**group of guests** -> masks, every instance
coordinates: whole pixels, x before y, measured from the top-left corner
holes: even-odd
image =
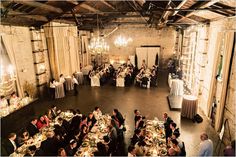
[[[89,75],[89,81],[91,82],[92,77],[96,75],[97,76],[98,76],[100,81],[100,85],[103,85],[107,83],[113,75],[115,70],[112,64],[111,64],[107,67],[104,66],[106,65],[97,66],[99,67],[94,67],[94,69],[93,70],[89,72],[88,77]]]
[[[88,134],[94,125],[98,125],[97,122],[102,115],[102,113],[99,107],[95,107],[94,111],[90,113],[86,116],[81,114],[79,110],[71,110],[74,116],[69,122],[64,119],[60,117],[57,118],[57,122],[54,126],[54,130],[46,133],[46,140],[42,141],[40,147],[38,148],[34,145],[27,148],[27,152],[26,156],[74,156]],[[2,146],[2,155],[6,155],[8,156],[17,150],[17,148],[27,143],[32,143],[33,137],[42,131],[42,129],[50,125],[50,122],[54,120],[60,113],[62,111],[58,110],[54,105],[46,114],[41,116],[38,118],[33,118],[26,128],[21,130],[18,135],[15,133],[10,133],[7,139],[3,141]],[[114,109],[111,118],[112,118],[110,124],[107,129],[107,134],[103,138],[103,142],[97,142],[97,150],[94,154],[94,156],[107,156],[114,155],[112,156],[123,155],[120,150],[123,145],[124,147],[124,140],[123,133],[125,129],[124,125],[125,121],[122,114],[117,110],[119,109]]]
[[[185,146],[183,141],[180,140],[180,133],[178,128],[177,127],[176,123],[174,123],[172,119],[166,114],[168,113],[164,113],[163,117],[164,121],[165,131],[166,139],[166,143],[168,151],[168,156],[186,156]],[[131,139],[131,143],[129,147],[128,148],[128,156],[132,157],[137,156],[143,156],[147,155],[147,153],[145,149],[146,144],[144,140],[146,138],[144,137],[146,125],[145,124],[145,116],[142,116],[140,112],[138,110],[134,110],[135,119],[134,117],[135,125],[135,129],[133,137]]]
[[[8,99],[3,95],[0,96],[0,109],[2,110],[7,108],[11,106],[15,107],[13,108],[18,108],[21,104],[24,105],[28,104],[32,100],[29,96],[29,95],[25,90],[24,95],[24,97],[23,98],[19,98],[16,93],[17,92],[14,92],[11,94],[9,99]]]
[[[115,69],[115,72],[113,76],[113,85],[116,85],[116,82],[117,78],[124,78],[124,82],[125,86],[131,86],[133,83],[135,78],[136,72],[134,66],[130,63],[129,59],[128,62],[121,65],[121,67],[120,65],[116,71]]]
[[[53,77],[50,81],[49,84],[50,90],[50,94],[52,99],[55,99],[55,89],[58,84],[63,84],[65,94],[67,92],[66,87],[66,80],[63,74],[60,74],[59,79],[57,82]],[[75,76],[75,72],[71,77],[73,85],[74,95],[77,95],[78,93],[78,87],[79,83]]]
[[[157,81],[158,77],[157,79],[158,67],[156,65],[152,65],[154,66],[150,69],[144,68],[146,66],[142,66],[142,67],[139,71],[139,72],[136,77],[136,85],[140,86],[142,87],[143,85],[147,86],[149,80],[150,82],[150,86],[157,87]]]
[[[168,64],[167,65],[169,73],[173,74],[179,78],[180,79],[184,78],[183,77],[183,72],[181,67],[179,66],[178,65],[178,60],[170,58],[169,59]]]

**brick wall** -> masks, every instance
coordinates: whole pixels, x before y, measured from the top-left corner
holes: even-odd
[[[27,27],[6,26],[1,25],[0,26],[0,32],[4,34],[4,35],[11,36],[12,41],[11,42],[10,44],[12,45],[14,53],[16,63],[19,82],[20,84],[20,88],[23,94],[23,86],[25,83],[25,81],[29,81],[28,82],[33,84],[36,88],[36,79],[34,65],[32,51],[31,41],[29,28]]]
[[[126,56],[130,55],[134,55],[137,47],[139,47],[143,45],[160,45],[162,49],[161,50],[160,61],[162,62],[159,64],[163,64],[166,65],[167,60],[172,56],[175,50],[176,36],[177,33],[175,29],[171,27],[163,28],[165,29],[157,30],[156,28],[142,27],[126,26],[122,26],[124,27],[119,27],[116,31],[106,38],[105,39],[109,45],[110,49],[109,54],[114,55],[126,55]],[[131,37],[134,41],[128,45],[129,46],[123,48],[119,48],[114,45],[114,42],[117,36],[119,36],[120,35],[124,36],[127,38]],[[102,30],[103,34],[107,34],[111,32],[113,29],[104,29],[106,30]]]

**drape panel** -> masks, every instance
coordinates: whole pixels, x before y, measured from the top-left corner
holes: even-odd
[[[138,67],[140,70],[142,63],[142,61],[145,60],[146,65],[147,63],[148,68],[151,68],[154,64],[155,66],[156,58],[156,54],[160,54],[160,47],[139,47],[141,48],[136,48],[136,52],[138,63]]]
[[[160,50],[159,46],[158,48],[154,48],[150,47],[149,49],[148,47],[148,59],[147,64],[148,62],[148,67],[150,68],[154,65],[155,65],[156,58],[156,54],[159,54]]]
[[[136,48],[137,59],[138,63],[138,69],[140,69],[143,61],[144,59],[147,64],[147,52],[146,48]]]
[[[11,63],[15,69],[16,78],[17,90],[18,96],[21,97],[23,96],[23,90],[18,77],[18,71],[15,59],[14,52],[14,48],[12,44],[13,39],[12,35],[2,35],[1,37],[4,45],[5,45],[6,50]]]
[[[220,131],[222,126],[223,121],[223,117],[225,102],[226,93],[227,89],[227,81],[229,76],[230,70],[229,72],[230,60],[231,56],[233,47],[234,36],[234,32],[233,31],[229,31],[224,33],[226,33],[226,35],[224,49],[223,65],[222,69],[223,73],[222,80],[222,88],[220,102],[217,107],[216,118],[215,127],[216,131]]]
[[[72,75],[72,73],[80,71],[80,67],[78,43],[77,30],[77,28],[75,27],[70,26],[66,24],[52,23],[50,23],[46,25],[48,27],[44,27],[45,33],[47,40],[48,45],[49,57],[51,68],[51,70],[53,78],[58,79],[60,74],[68,75]]]

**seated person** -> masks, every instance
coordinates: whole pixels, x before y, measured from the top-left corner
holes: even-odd
[[[108,156],[108,151],[107,153],[106,147],[102,142],[98,142],[97,145],[97,150],[98,151],[94,152],[94,156],[96,157],[97,156]]]
[[[60,148],[58,151],[57,157],[58,156],[67,157],[67,154],[64,148]]]
[[[89,114],[87,120],[87,125],[88,123],[89,130],[91,130],[93,126],[94,126],[97,121],[94,116],[92,112],[90,113]]]
[[[143,140],[138,142],[137,142],[135,146],[136,155],[139,156],[145,156],[145,152],[146,154],[145,149],[146,144]]]
[[[48,126],[47,122],[44,116],[40,116],[39,120],[37,121],[36,125],[39,130],[43,128],[44,127]]]
[[[14,91],[11,95],[10,100],[10,105],[14,105],[15,106],[19,105],[20,101],[20,100],[17,96],[15,92]]]
[[[172,147],[175,151],[177,156],[178,155],[179,156],[181,154],[181,150],[178,145],[178,141],[176,139],[172,139],[171,142],[172,144],[172,146],[171,149]]]
[[[8,135],[8,139],[3,142],[3,146],[5,149],[7,156],[8,156],[16,151],[17,147],[15,142],[16,138],[17,137],[15,133],[11,133]]]
[[[88,126],[87,122],[87,118],[84,114],[81,119],[80,128],[81,129],[83,125],[84,125]]]
[[[29,133],[26,129],[23,129],[17,139],[17,143],[18,147],[19,147],[24,144],[27,143],[27,142],[29,139],[30,138]]]
[[[93,112],[94,117],[97,121],[102,115],[102,113],[99,107],[95,107],[94,111]]]
[[[146,69],[147,67],[146,62],[145,64],[145,60],[143,60],[142,63],[141,67],[142,69]]]
[[[1,95],[0,98],[0,109],[3,109],[8,107],[8,102],[6,98],[4,97],[6,96]]]
[[[136,128],[135,133],[131,139],[131,144],[134,145],[138,142],[142,140],[143,139],[141,130],[140,129],[137,129]]]
[[[179,128],[175,128],[177,127],[176,123],[172,122],[170,124],[170,128],[172,133],[170,137],[171,137],[173,133],[179,133]]]
[[[39,131],[40,130],[36,127],[38,126],[36,125],[38,120],[36,119],[38,118],[33,118],[26,128],[26,129],[29,133],[29,134],[31,137],[38,133]]]
[[[35,156],[36,151],[37,149],[35,145],[31,145],[33,146],[29,146],[27,150],[27,154],[26,152],[25,156]]]
[[[172,147],[168,149],[168,156],[177,156],[177,154],[174,148],[172,148]]]
[[[80,135],[79,134],[78,146],[80,146],[83,142],[84,139],[87,135],[88,131],[88,127],[86,125],[82,125]]]
[[[48,131],[46,135],[47,139],[41,143],[41,147],[40,147],[43,153],[43,156],[56,156],[57,154],[57,152],[59,148],[58,141],[55,137],[54,135],[55,135],[53,131],[50,131],[49,133]]]
[[[67,155],[70,156],[74,156],[77,150],[76,151],[77,145],[77,144],[76,140],[72,139],[69,143],[68,147],[67,145],[65,149]]]
[[[136,153],[135,148],[133,145],[130,145],[128,148],[128,157],[136,157]]]
[[[52,117],[53,119],[57,117],[61,111],[62,110],[57,110],[57,108],[54,104],[50,110],[51,110]]]
[[[135,119],[135,125],[139,117],[143,118],[141,119],[145,119],[145,116],[142,116],[139,110],[135,109],[134,112],[135,116],[134,121]]]
[[[26,105],[33,100],[32,99],[29,95],[28,92],[25,91],[24,94],[24,96],[21,101],[24,105]]]

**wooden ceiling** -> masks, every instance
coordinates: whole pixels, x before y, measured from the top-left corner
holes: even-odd
[[[203,1],[195,0],[158,0],[154,1],[146,0],[135,0],[117,1],[101,0],[93,1],[89,0],[81,1],[71,0],[59,1],[47,0],[49,1],[9,0],[1,0],[1,24],[15,25],[20,26],[30,26],[39,27],[51,21],[75,24],[77,25],[79,29],[90,30],[95,29],[99,23],[99,27],[108,27],[114,25],[145,25],[151,27],[161,28],[168,25],[181,26],[187,26],[199,23],[208,23],[209,21],[219,17],[224,17],[235,16],[236,6],[235,1],[229,2],[232,0],[207,0]]]

